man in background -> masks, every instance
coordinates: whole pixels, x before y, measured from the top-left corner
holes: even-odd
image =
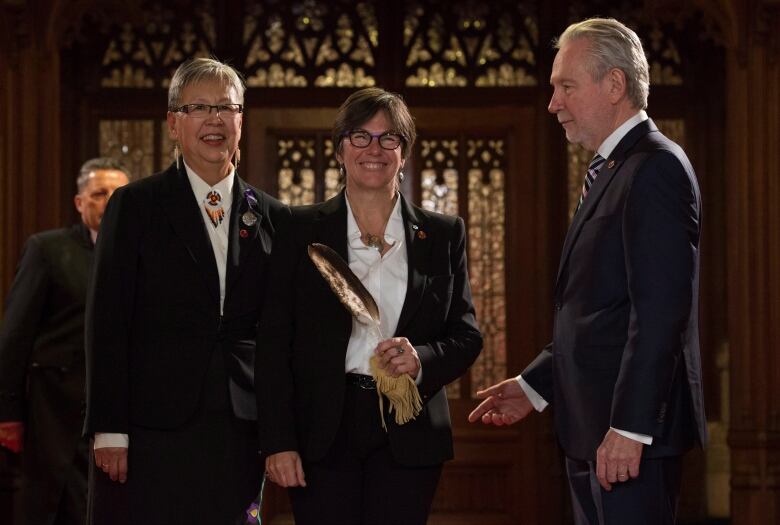
[[[106,205],[114,190],[128,183],[127,169],[111,158],[95,158],[86,162],[80,169],[74,201],[82,222],[71,227],[42,232],[31,236],[25,245],[15,278],[6,301],[5,317],[0,328],[0,445],[21,456],[21,485],[14,495],[13,512],[15,525],[81,525],[85,522],[88,456],[86,439],[82,437],[85,386],[84,319],[87,283],[91,270],[94,244]]]

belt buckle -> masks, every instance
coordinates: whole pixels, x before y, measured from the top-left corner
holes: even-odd
[[[350,382],[359,388],[365,390],[376,390],[376,383],[373,377],[361,374],[349,374]]]

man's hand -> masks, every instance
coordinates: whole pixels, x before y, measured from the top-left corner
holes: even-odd
[[[306,486],[304,473],[300,456],[297,451],[285,451],[280,453],[272,454],[266,458],[266,475],[268,479],[282,487],[304,487]]]
[[[7,422],[0,422],[0,445],[15,453],[19,453],[23,450],[24,436],[24,423],[20,421],[9,421]]]
[[[104,448],[98,448],[94,450],[95,460],[95,466],[110,476],[111,481],[118,481],[121,483],[125,483],[127,479],[127,470],[128,472],[127,457],[128,449],[124,447],[108,447]]]
[[[475,397],[485,400],[471,412],[468,418],[469,422],[474,422],[481,419],[484,424],[491,424],[499,426],[514,424],[524,418],[533,410],[533,406],[516,379],[509,378],[484,390],[478,391]]]
[[[609,492],[612,488],[612,483],[625,482],[632,478],[638,477],[643,446],[641,442],[623,436],[610,429],[598,449],[596,455],[596,475],[601,486]]]

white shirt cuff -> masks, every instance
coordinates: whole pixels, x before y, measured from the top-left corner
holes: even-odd
[[[610,429],[622,436],[642,443],[646,445],[651,445],[653,440],[652,436],[630,432],[622,430],[617,429],[611,426]]]
[[[539,394],[523,379],[521,375],[517,375],[516,379],[522,389],[537,412],[541,412],[548,406],[548,402]]]
[[[113,447],[129,448],[129,437],[127,434],[115,433],[95,433],[94,445],[94,449]]]

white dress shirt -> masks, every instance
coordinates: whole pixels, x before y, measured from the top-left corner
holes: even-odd
[[[383,255],[376,249],[365,245],[361,239],[361,232],[354,217],[348,198],[346,198],[348,211],[347,218],[347,233],[349,266],[375,300],[380,313],[380,327],[382,340],[392,337],[396,330],[406,294],[408,279],[408,261],[405,243],[405,233],[400,204],[401,198],[396,195],[396,202],[387,224],[384,234],[384,241],[392,247]],[[369,360],[380,340],[374,329],[358,322],[353,317],[351,334],[348,344],[345,362],[345,372],[371,375]]]
[[[220,285],[220,314],[223,313],[224,306],[228,244],[230,217],[233,198],[232,194],[235,175],[235,171],[231,170],[228,176],[215,185],[210,186],[185,163],[187,175],[206,227],[215,257]],[[211,190],[217,190],[222,196],[222,206],[225,213],[223,220],[216,228],[205,210],[204,199]]]
[[[605,139],[603,143],[598,147],[597,152],[603,159],[608,159],[616,147],[626,134],[638,124],[648,119],[648,114],[643,110],[640,111],[627,120]],[[546,408],[548,402],[523,379],[522,375],[518,375],[516,379],[535,409],[540,412]],[[652,436],[630,432],[610,427],[613,431],[623,436],[640,442],[646,445],[651,445],[653,440]]]
[[[220,314],[223,313],[225,293],[226,273],[230,215],[232,204],[232,194],[235,171],[231,171],[229,175],[212,187],[207,183],[188,166],[186,162],[184,164],[193,194],[204,222],[215,257],[220,286]],[[215,227],[205,210],[204,203],[206,196],[212,189],[218,190],[222,196],[222,206],[225,214],[221,223]],[[120,433],[95,433],[94,448],[119,447],[127,448],[129,444],[129,435]]]

